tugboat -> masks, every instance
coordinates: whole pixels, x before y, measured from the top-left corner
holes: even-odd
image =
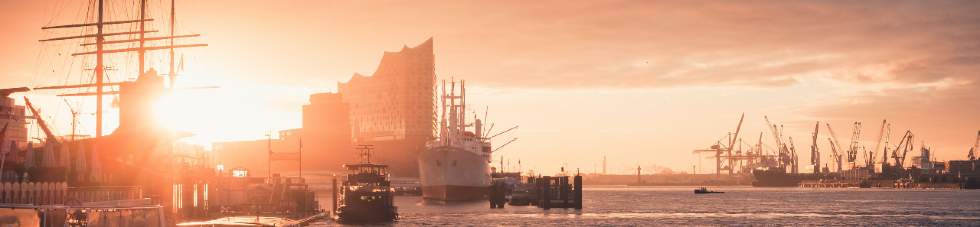
[[[362,158],[362,163],[344,165],[347,174],[340,188],[334,187],[336,203],[335,218],[339,223],[367,223],[390,222],[398,219],[397,208],[394,204],[394,193],[391,187],[389,170],[387,165],[370,163],[370,154],[372,146],[362,144],[359,148]]]
[[[720,193],[724,193],[724,192],[708,190],[706,187],[701,187],[699,188],[694,190],[694,193],[697,194],[711,194]]]

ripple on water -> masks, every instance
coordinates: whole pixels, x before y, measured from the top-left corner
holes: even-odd
[[[811,190],[794,188],[778,189],[768,188],[760,189],[747,187],[717,188],[727,193],[714,195],[694,195],[688,187],[586,187],[584,210],[558,209],[544,210],[532,207],[519,207],[509,206],[504,209],[490,209],[486,202],[451,204],[434,204],[420,202],[419,197],[396,197],[402,219],[393,225],[507,226],[539,226],[569,225],[631,226],[655,224],[662,225],[892,225],[900,226],[913,225],[961,225],[974,226],[980,224],[980,191],[966,190],[936,190],[926,191],[841,189],[829,190]],[[323,220],[314,226],[333,226],[338,224]],[[321,197],[322,207],[329,207],[330,197]]]

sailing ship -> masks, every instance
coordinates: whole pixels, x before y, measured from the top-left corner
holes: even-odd
[[[201,47],[207,44],[174,45],[174,38],[195,37],[199,35],[174,35],[174,1],[170,2],[170,36],[147,37],[146,22],[154,21],[147,15],[147,0],[139,1],[139,17],[135,19],[108,20],[107,10],[114,7],[103,0],[89,2],[85,10],[94,10],[93,21],[62,25],[44,26],[43,30],[83,29],[81,35],[58,37],[38,40],[44,42],[71,40],[82,40],[80,46],[86,49],[70,56],[95,56],[94,83],[48,86],[29,88],[2,89],[3,109],[14,106],[12,116],[22,116],[25,109],[16,105],[7,97],[10,93],[37,90],[94,89],[94,92],[87,91],[57,95],[63,97],[96,97],[95,134],[92,138],[75,139],[75,118],[78,113],[72,109],[73,125],[71,140],[55,136],[45,123],[43,118],[27,97],[23,99],[46,138],[35,145],[18,137],[8,138],[0,133],[1,146],[7,147],[0,162],[0,180],[4,185],[0,193],[19,196],[0,198],[0,207],[7,208],[0,216],[5,219],[12,217],[20,223],[35,223],[41,226],[83,226],[90,221],[100,221],[105,225],[165,226],[174,215],[163,206],[173,206],[166,197],[176,194],[177,190],[167,186],[173,180],[160,171],[170,162],[156,162],[162,153],[158,152],[175,140],[175,136],[153,125],[151,112],[154,101],[166,91],[163,77],[145,66],[145,53],[152,51],[170,51],[170,89],[172,90],[176,74],[173,61],[174,48]],[[138,53],[139,69],[136,81],[108,82],[105,56],[120,53]],[[103,96],[118,95],[119,127],[109,135],[103,135]],[[12,134],[22,130],[23,119],[18,118],[16,124],[9,124]],[[145,44],[167,41],[169,45],[150,46]],[[113,25],[130,25],[126,31],[112,31],[122,27]],[[116,48],[119,44],[130,46]],[[23,160],[17,156],[29,157]]]

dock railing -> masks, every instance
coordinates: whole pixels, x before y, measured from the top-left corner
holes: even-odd
[[[4,182],[0,184],[0,203],[7,204],[34,204],[38,205],[63,204],[65,200],[68,186],[66,182]]]

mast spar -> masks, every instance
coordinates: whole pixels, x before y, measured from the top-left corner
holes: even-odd
[[[145,37],[146,33],[157,32],[153,30],[145,30],[145,22],[154,20],[146,17],[146,0],[140,0],[140,12],[138,20],[105,21],[105,0],[97,0],[97,21],[93,23],[82,23],[41,27],[45,30],[96,26],[96,33],[45,39],[39,41],[43,42],[74,39],[95,38],[96,51],[73,53],[72,56],[87,55],[92,54],[96,55],[96,66],[94,70],[96,79],[94,84],[59,86],[50,86],[49,89],[62,89],[93,86],[97,89],[94,94],[96,101],[96,127],[95,138],[100,139],[103,134],[103,96],[114,92],[105,92],[104,87],[109,86],[116,86],[120,83],[105,83],[105,67],[104,62],[105,54],[116,53],[138,52],[140,76],[145,70],[145,51],[162,50],[170,50],[170,81],[172,90],[176,75],[174,67],[174,48],[203,47],[208,44],[191,44],[175,45],[174,38],[187,38],[200,36],[199,34],[179,35],[174,35],[175,9],[175,1],[171,1],[170,35],[161,37]],[[139,23],[139,31],[133,32],[117,32],[105,33],[104,25],[126,24]],[[130,48],[106,50],[104,46],[110,44],[130,43],[138,42],[139,48]],[[104,37],[122,35],[139,34],[139,39],[112,40],[108,41]],[[145,46],[146,41],[160,40],[169,39],[169,45],[163,46]],[[92,45],[92,43],[84,43],[80,46]]]

